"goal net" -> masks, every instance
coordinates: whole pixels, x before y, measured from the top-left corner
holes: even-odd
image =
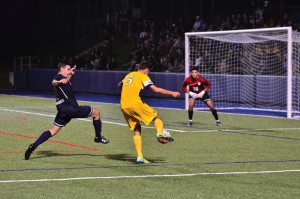
[[[215,107],[220,111],[229,112],[283,116],[288,118],[300,116],[300,33],[292,31],[291,27],[282,27],[280,28],[254,29],[249,30],[202,32],[185,33],[185,75],[189,76],[191,67],[197,66],[201,75],[207,79],[212,83],[212,87],[208,92],[214,102]],[[207,109],[205,105],[201,102],[196,102],[195,109]],[[188,106],[188,97],[186,94],[186,109]]]

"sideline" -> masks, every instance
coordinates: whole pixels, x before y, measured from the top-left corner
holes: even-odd
[[[8,109],[6,108],[0,108],[1,111],[7,111],[19,113],[34,115],[49,117],[55,118],[55,115],[51,115],[47,114],[39,113],[24,111]],[[112,124],[122,126],[128,126],[128,125],[124,123],[120,123],[114,122],[104,121],[102,120],[103,123]],[[166,130],[169,130],[175,132],[188,132],[184,130],[168,129],[166,128]],[[92,121],[90,119],[80,118],[75,118],[78,120],[85,121],[90,121],[88,122]],[[146,126],[141,126],[144,128],[150,128],[154,129],[156,127]]]
[[[104,176],[88,177],[72,178],[68,178],[42,179],[22,180],[1,180],[0,183],[11,183],[32,182],[41,182],[60,181],[66,181],[85,180],[106,179],[122,179],[129,178],[127,179],[142,178],[148,178],[169,177],[190,177],[194,176],[215,175],[236,175],[257,174],[268,174],[281,173],[285,173],[300,172],[300,170],[275,170],[273,171],[258,171],[238,172],[226,172],[206,173],[202,173],[182,174],[172,174],[152,175],[131,176]]]
[[[296,140],[300,140],[300,139],[294,138],[284,137],[270,136],[264,135],[254,134],[243,132],[237,131],[239,130],[223,129],[209,129],[189,130],[182,130],[166,128],[166,130],[173,132],[179,132],[183,133],[188,132],[200,132],[204,133],[207,132],[223,132],[230,133],[245,134],[253,136],[269,137],[276,138],[287,139]],[[40,113],[32,112],[17,110],[10,109],[6,108],[1,108],[0,106],[0,110],[3,111],[7,111],[11,112],[27,114],[34,115],[49,117],[55,118],[55,115],[46,114]],[[299,129],[300,131],[300,128],[270,128],[268,129],[253,129],[255,132],[255,130],[262,131],[266,131],[273,130],[271,131],[280,130],[295,130]],[[124,126],[128,126],[127,124],[123,123],[114,122],[106,121],[102,120],[103,123],[111,124],[115,125]],[[90,122],[91,120],[87,118],[74,118],[74,119],[83,121],[87,121]],[[146,126],[142,125],[143,128],[155,129],[155,127],[150,126]]]

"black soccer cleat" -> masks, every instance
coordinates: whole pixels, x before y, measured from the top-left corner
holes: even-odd
[[[25,153],[25,160],[29,160],[29,159],[31,155],[35,149],[36,148],[32,145],[34,144],[30,144],[28,148]]]
[[[222,124],[220,120],[216,120],[216,126],[222,126]]]
[[[187,127],[192,127],[193,123],[192,121],[189,121],[186,126]]]
[[[95,137],[94,142],[99,143],[108,144],[109,142],[109,140],[108,140],[103,136],[99,137]]]

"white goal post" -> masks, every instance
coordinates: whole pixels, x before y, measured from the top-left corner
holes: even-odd
[[[191,67],[198,67],[200,74],[212,83],[212,87],[208,92],[213,100],[216,108],[220,111],[234,112],[237,110],[242,111],[250,111],[251,114],[256,114],[257,111],[268,113],[291,118],[300,116],[300,33],[293,31],[291,27],[279,27],[277,28],[249,29],[245,30],[216,31],[210,32],[191,32],[185,33],[185,77],[189,76]],[[207,109],[201,102],[195,104],[195,108],[202,109]],[[185,96],[185,107],[188,108],[188,95]]]

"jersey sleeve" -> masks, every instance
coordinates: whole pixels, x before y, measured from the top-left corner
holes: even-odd
[[[182,84],[181,89],[181,90],[186,93],[190,90],[187,89],[188,83],[186,78]]]
[[[62,75],[55,75],[53,79],[53,80],[58,81],[59,81],[64,78]]]
[[[148,88],[152,85],[154,84],[148,75],[144,75],[143,74],[142,79],[143,88]]]

